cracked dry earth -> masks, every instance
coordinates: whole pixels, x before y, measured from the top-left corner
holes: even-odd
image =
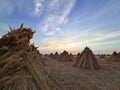
[[[102,67],[101,69],[96,71],[97,70],[86,70],[78,68],[76,68],[72,66],[74,62],[75,61],[69,62],[59,62],[56,60],[54,60],[50,58],[46,58],[46,60],[44,60],[44,61],[46,65],[46,70],[47,72],[52,78],[59,86],[61,88],[58,90],[120,90],[120,62],[112,62],[101,59],[98,58],[98,60],[100,64]]]

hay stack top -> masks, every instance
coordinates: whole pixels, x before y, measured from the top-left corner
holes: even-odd
[[[98,64],[97,60],[94,55],[92,51],[93,50],[90,50],[87,46],[82,52],[80,55],[80,56],[76,61],[74,65],[76,67],[87,69],[96,69],[94,70],[100,69],[100,65]]]
[[[14,46],[23,44],[28,43],[29,43],[30,39],[34,36],[32,35],[36,32],[33,32],[31,28],[23,28],[23,24],[19,27],[21,28],[15,29],[15,30],[10,28],[11,32],[9,32],[0,39],[0,45],[4,46],[2,45],[9,46],[10,47],[14,45]]]
[[[31,45],[30,47],[30,39],[34,36],[32,35],[36,32],[33,32],[31,28],[23,28],[23,24],[19,27],[21,28],[16,29],[12,29],[10,28],[11,31],[9,32],[0,39],[0,53],[1,51],[0,55],[3,54],[8,50],[12,48],[16,49],[17,50],[24,50],[24,49],[28,50],[33,49],[37,49],[33,46],[35,45]]]
[[[55,52],[55,56],[59,56],[58,52]]]
[[[63,55],[69,55],[68,52],[64,50],[62,54]]]
[[[58,52],[55,52],[54,57],[53,55],[53,59],[59,59],[59,55]]]
[[[114,56],[118,55],[118,54],[115,50],[112,54],[112,56]]]

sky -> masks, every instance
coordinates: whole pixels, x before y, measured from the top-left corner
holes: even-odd
[[[5,34],[9,31],[9,25],[13,28],[15,28],[19,27],[21,23],[24,23],[24,26],[29,28],[30,27],[34,30],[36,31],[32,40],[31,39],[31,43],[35,42],[35,46],[37,46],[39,51],[44,54],[58,51],[60,53],[64,51],[62,50],[66,50],[71,53],[75,53],[80,52],[87,46],[91,48],[95,54],[100,54],[102,53],[109,54],[115,51],[119,52],[120,50],[120,0],[0,0],[0,37]]]

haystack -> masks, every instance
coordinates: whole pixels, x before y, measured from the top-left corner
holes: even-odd
[[[72,58],[73,58],[73,54],[71,53],[68,55]]]
[[[34,33],[31,28],[23,28],[23,23],[18,29],[14,29],[14,30],[10,28],[12,30],[9,32],[0,39],[0,90],[53,90],[50,81],[51,83],[51,80],[48,75],[41,60],[41,58],[39,52],[38,52],[36,47],[32,44],[30,44],[30,40],[33,36]]]
[[[66,51],[62,51],[64,52],[60,54],[60,57],[58,61],[65,62],[73,61],[72,60],[72,59],[68,52]]]
[[[106,55],[105,54],[101,54],[100,57],[101,58],[106,58]]]
[[[87,69],[96,69],[94,70],[100,69],[100,65],[98,64],[97,60],[94,55],[92,51],[87,47],[82,51],[82,54],[81,52],[80,56],[76,61],[74,64],[74,67],[77,67]]]
[[[115,51],[114,51],[108,60],[113,61],[120,61],[120,54]]]
[[[46,57],[50,55],[46,54],[43,56],[47,56]]]
[[[78,52],[77,56],[76,54],[76,58],[77,60],[80,56],[80,53]]]
[[[49,57],[53,58],[54,54],[52,52],[51,54],[50,52]]]
[[[78,51],[77,57],[81,56],[80,55],[80,53]]]
[[[52,57],[55,59],[59,59],[59,55],[58,52],[55,52],[54,56]]]

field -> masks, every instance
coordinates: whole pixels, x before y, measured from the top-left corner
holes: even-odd
[[[97,55],[96,57],[97,59],[100,65],[101,65],[101,69],[99,70],[86,70],[78,68],[73,67],[74,61],[68,62],[58,62],[58,61],[48,57],[43,57],[45,58],[44,63],[46,64],[46,68],[45,66],[47,72],[58,85],[60,89],[61,90],[120,90],[120,62],[112,62],[107,60],[107,56],[106,58],[99,58]]]

